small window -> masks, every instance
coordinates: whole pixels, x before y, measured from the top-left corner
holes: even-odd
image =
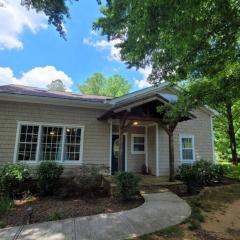
[[[145,136],[142,134],[132,134],[131,139],[132,140],[131,142],[132,144],[131,149],[132,154],[144,154],[145,152]]]
[[[181,161],[185,163],[186,163],[190,162],[195,161],[195,157],[194,142],[194,136],[192,135],[180,135],[180,149]]]

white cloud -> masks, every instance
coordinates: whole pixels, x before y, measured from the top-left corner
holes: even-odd
[[[93,47],[99,50],[110,50],[110,55],[108,59],[111,60],[121,61],[120,54],[120,48],[115,47],[115,45],[120,43],[121,41],[118,39],[113,40],[109,41],[105,40],[100,40],[94,41],[90,38],[84,38],[83,41],[83,43]]]
[[[45,88],[52,81],[57,79],[61,79],[69,92],[73,83],[72,79],[67,75],[67,74],[62,71],[58,70],[53,66],[46,66],[44,67],[36,67],[32,69],[29,71],[23,73],[21,77],[18,78],[14,76],[14,74],[11,68],[5,67],[0,67],[0,85],[11,84],[17,84],[36,87]]]
[[[150,74],[152,70],[152,67],[151,66],[147,66],[147,67],[143,69],[144,68],[141,68],[137,71],[140,71],[138,72],[142,74],[143,78],[142,80],[135,80],[135,83],[139,89],[141,89],[151,86],[151,85],[147,80],[147,79]]]
[[[0,21],[1,25],[0,30],[0,49],[23,49],[23,44],[20,38],[21,34],[25,28],[29,29],[34,34],[40,29],[47,28],[47,20],[46,16],[42,13],[36,13],[36,11],[32,9],[28,11],[25,7],[21,6],[21,0],[0,0]]]

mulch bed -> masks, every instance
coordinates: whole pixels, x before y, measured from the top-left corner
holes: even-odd
[[[61,216],[61,219],[91,215],[102,213],[110,213],[130,209],[137,207],[142,204],[143,204],[144,200],[141,196],[136,196],[131,200],[123,202],[118,199],[114,198],[106,197],[99,197],[91,198],[77,197],[69,199],[59,199],[52,197],[44,197],[32,196],[26,199],[15,200],[15,205],[10,211],[7,216],[7,226],[14,226],[24,224],[26,224],[27,219],[26,215],[26,211],[30,206],[33,208],[32,223],[37,223],[52,220],[50,216],[56,214]]]

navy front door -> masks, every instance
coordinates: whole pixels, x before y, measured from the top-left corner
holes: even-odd
[[[119,136],[117,135],[112,135],[112,166],[111,173],[113,174],[118,171],[122,171],[120,170],[122,169],[118,169],[118,162],[119,146]],[[125,135],[123,135],[123,150],[124,154],[122,166],[123,166],[123,169],[122,170],[125,170]]]

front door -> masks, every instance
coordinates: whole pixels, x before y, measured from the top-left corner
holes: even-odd
[[[112,165],[111,174],[113,174],[118,171],[120,171],[120,169],[118,169],[118,163],[119,147],[119,135],[112,135]],[[125,135],[123,135],[123,152],[124,152],[123,162],[122,164],[124,170],[125,168],[125,149],[126,151],[125,146]]]

